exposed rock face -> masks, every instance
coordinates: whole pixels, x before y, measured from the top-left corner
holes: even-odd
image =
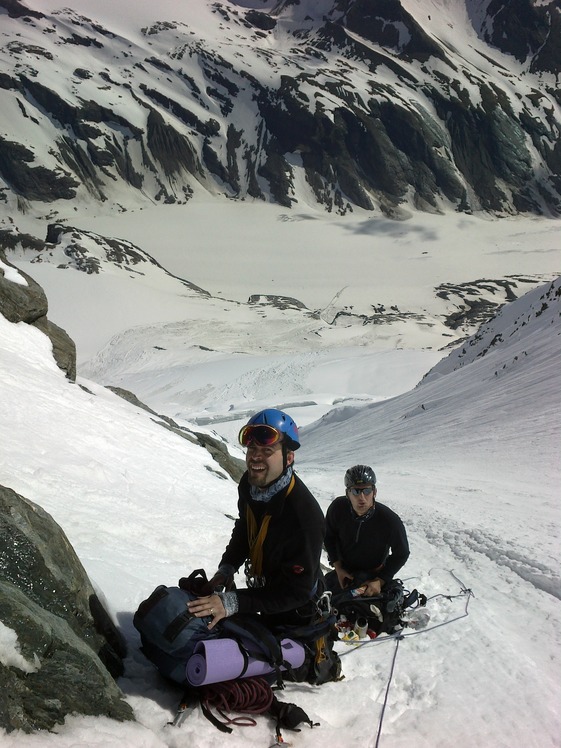
[[[0,655],[0,726],[8,730],[20,729],[28,732],[40,729],[51,729],[69,714],[104,715],[120,720],[133,719],[132,712],[112,678],[122,674],[126,651],[124,641],[104,609],[68,539],[49,514],[37,505],[0,485],[0,623],[3,645]]]
[[[29,17],[42,18],[43,14],[29,9],[28,7],[18,0],[0,0],[0,7],[6,9],[10,17],[15,18],[25,16]]]
[[[561,9],[558,3],[536,3],[525,0],[511,0],[507,5],[501,0],[491,0],[487,10],[487,17],[478,24],[476,19],[474,26],[489,43],[508,54],[512,54],[518,61],[523,62],[530,57],[532,61],[531,70],[536,71],[548,72],[558,75],[561,68]]]
[[[166,416],[158,414],[141,401],[130,391],[119,387],[107,386],[110,390],[132,404],[143,409],[157,417],[157,422],[182,437],[205,448],[217,463],[234,481],[238,482],[246,469],[245,462],[230,455],[224,443],[204,433],[190,431],[179,425],[172,419]],[[217,472],[223,477],[223,473]]]
[[[397,0],[319,0],[313,4],[266,0],[257,8],[206,1],[205,22],[192,27],[184,22],[158,22],[141,30],[150,49],[134,44],[95,21],[66,8],[46,17],[17,0],[0,0],[8,15],[3,28],[7,43],[0,50],[0,105],[14,127],[0,137],[0,174],[6,186],[0,190],[0,200],[24,210],[30,201],[45,202],[83,198],[98,201],[147,198],[168,203],[188,201],[196,190],[274,201],[286,207],[312,200],[341,214],[357,206],[399,218],[408,207],[433,212],[447,210],[561,215],[561,151],[558,78],[561,73],[561,8],[556,0],[442,4],[438,25],[420,3],[415,16]],[[102,65],[92,54],[91,66],[76,68],[74,55],[65,56],[65,46],[104,51]],[[54,64],[71,83],[63,92],[52,89]],[[444,39],[443,26],[453,29]]]
[[[521,299],[517,299],[480,326],[476,333],[467,338],[462,346],[456,346],[447,357],[443,358],[425,376],[420,385],[470,364],[486,356],[495,348],[502,349],[503,353],[500,360],[501,368],[496,370],[494,376],[506,373],[521,364],[523,358],[528,356],[528,352],[518,353],[513,357],[508,354],[509,346],[514,345],[523,337],[531,345],[532,336],[539,335],[542,330],[550,326],[554,330],[558,330],[561,319],[561,277],[536,288]]]
[[[47,319],[48,305],[46,296],[42,288],[29,275],[13,266],[6,258],[4,254],[4,247],[10,248],[10,243],[7,239],[7,232],[0,231],[0,313],[11,322],[24,322],[38,328],[50,338],[53,348],[53,355],[57,364],[66,374],[71,381],[75,381],[76,375],[76,347],[74,342],[63,329]],[[11,275],[6,273],[6,269],[14,270]],[[20,241],[25,240],[19,235]]]

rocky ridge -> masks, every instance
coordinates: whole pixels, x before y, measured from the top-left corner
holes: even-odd
[[[118,720],[133,719],[133,713],[113,679],[124,673],[125,642],[109,616],[63,531],[42,508],[4,486],[0,486],[0,629],[3,644],[0,660],[0,726],[9,732],[17,729],[26,732],[52,728],[71,713],[105,715]]]
[[[343,213],[357,207],[401,218],[405,210],[556,214],[561,211],[561,120],[557,82],[561,67],[561,11],[557,3],[520,0],[506,8],[493,0],[475,8],[464,0],[435,4],[439,18],[414,0],[384,0],[373,5],[366,0],[206,2],[177,14],[184,20],[160,21],[136,30],[132,20],[129,39],[95,19],[67,8],[50,13],[34,1],[0,0],[2,23],[0,103],[8,118],[0,139],[0,199],[8,207],[27,211],[70,200],[118,203],[122,209],[147,201],[185,203],[196,191],[272,201],[288,207],[302,202]]]

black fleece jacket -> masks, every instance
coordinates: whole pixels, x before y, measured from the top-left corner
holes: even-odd
[[[246,516],[246,504],[251,507],[259,527],[265,514],[270,514],[271,518],[263,545],[263,574],[265,582],[263,587],[236,590],[240,613],[262,613],[266,615],[276,615],[292,611],[306,605],[311,598],[320,574],[320,559],[325,531],[325,520],[319,504],[298,476],[294,473],[295,483],[290,493],[286,487],[267,502],[259,502],[251,499],[247,471],[240,481],[238,507],[239,516],[235,523],[231,538],[220,562],[220,566],[227,564],[238,570],[249,557],[249,547]]]
[[[351,503],[346,495],[334,499],[327,510],[325,546],[330,563],[340,560],[344,569],[351,573],[366,572],[373,578],[379,577],[385,581],[390,581],[406,562],[409,556],[409,547],[405,528],[399,516],[385,505],[375,502],[373,511],[361,518],[354,511]]]

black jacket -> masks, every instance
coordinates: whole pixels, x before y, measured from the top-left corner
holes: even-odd
[[[325,520],[319,504],[298,476],[294,473],[295,485],[287,496],[288,488],[281,491],[266,503],[252,500],[246,472],[239,484],[238,516],[230,540],[219,565],[228,564],[238,570],[249,557],[249,548],[246,515],[246,504],[251,507],[259,528],[264,514],[270,514],[271,518],[263,546],[263,574],[265,582],[263,587],[236,590],[240,613],[262,613],[266,615],[277,615],[292,611],[309,603],[321,575],[320,560],[325,531]]]
[[[354,511],[350,501],[345,495],[334,499],[327,510],[325,546],[330,563],[341,561],[344,569],[352,573],[363,571],[373,578],[379,577],[387,582],[392,579],[409,558],[409,547],[405,528],[399,516],[385,505],[375,502],[373,511],[364,517],[359,517]]]

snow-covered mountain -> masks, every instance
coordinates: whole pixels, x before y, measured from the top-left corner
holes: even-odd
[[[561,280],[533,290],[520,299],[504,306],[493,319],[434,366],[414,389],[398,397],[379,403],[334,409],[305,430],[308,459],[322,460],[324,439],[339,432],[342,442],[341,453],[365,462],[372,451],[374,442],[376,456],[385,463],[399,464],[402,459],[410,460],[402,445],[415,441],[416,460],[430,460],[438,449],[443,449],[442,473],[447,474],[447,461],[463,465],[466,474],[474,475],[482,466],[482,451],[488,464],[500,459],[500,470],[506,472],[509,465],[514,481],[519,454],[518,445],[525,438],[524,454],[540,474],[540,486],[545,486],[559,463],[558,457],[552,464],[549,450],[544,451],[542,438],[545,432],[554,444],[558,441],[557,434],[561,426],[561,401],[555,388],[543,399],[545,383],[561,382]],[[440,432],[448,426],[450,431],[444,448]],[[509,411],[506,423],[497,413]]]
[[[483,0],[246,0],[234,3],[205,0],[73,0],[68,5],[36,0],[0,0],[0,270],[8,283],[21,269],[43,286],[50,318],[77,342],[78,374],[74,385],[54,363],[49,339],[34,327],[0,318],[0,482],[41,505],[61,524],[131,646],[121,685],[138,721],[133,725],[72,716],[54,734],[0,734],[6,748],[133,748],[209,748],[225,738],[195,712],[178,731],[165,726],[180,694],[165,687],[139,652],[131,614],[157,583],[172,584],[193,568],[213,569],[230,534],[236,485],[190,434],[205,432],[238,458],[237,431],[250,412],[273,405],[289,410],[303,430],[296,469],[326,510],[351,463],[372,463],[379,477],[379,499],[401,513],[413,550],[403,576],[429,596],[432,623],[456,622],[402,642],[398,650],[383,643],[345,652],[345,681],[286,693],[322,725],[295,736],[300,747],[373,745],[379,727],[382,748],[504,748],[558,748],[561,647],[559,620],[560,349],[559,342],[560,202],[560,11],[557,2]],[[270,725],[263,719],[251,733],[241,728],[227,739],[232,747],[272,743]],[[131,390],[152,412],[118,398],[104,384]],[[465,598],[454,598],[463,583],[476,593],[463,620]]]
[[[190,331],[198,330],[198,345],[225,308],[244,304],[247,331],[265,319],[275,320],[275,334],[292,334],[312,350],[348,344],[440,349],[470,335],[504,303],[558,275],[558,222],[532,216],[557,214],[560,120],[555,82],[558,69],[559,10],[556,4],[523,0],[506,13],[499,3],[388,1],[374,5],[360,0],[281,2],[146,2],[77,0],[69,7],[34,5],[34,0],[0,0],[1,35],[0,58],[0,246],[46,288],[52,317],[77,343],[79,364],[87,362],[114,338],[108,375],[118,368],[116,346],[137,345],[141,325],[176,323],[186,316],[179,300],[189,298]],[[496,224],[489,214],[526,213],[525,218]],[[240,349],[238,330],[234,349],[275,350],[254,340]],[[118,279],[122,275],[132,280],[124,297]],[[533,233],[531,250],[522,238]],[[90,371],[102,374],[99,360]]]
[[[122,210],[153,203],[185,203],[198,193],[270,201],[286,206],[319,206],[343,214],[357,207],[399,218],[409,210],[550,214],[560,214],[561,118],[557,82],[561,69],[561,11],[556,1],[520,0],[507,6],[495,0],[382,0],[242,0],[238,2],[120,2],[77,0],[68,7],[34,0],[0,0],[0,196],[9,211],[31,211],[56,217],[62,204],[106,203]]]

